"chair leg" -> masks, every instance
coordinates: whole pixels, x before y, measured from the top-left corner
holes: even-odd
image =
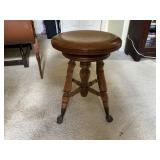
[[[107,88],[105,78],[103,67],[104,65],[103,61],[97,61],[96,70],[97,74],[97,78],[100,91],[100,94],[103,104],[106,115],[106,119],[108,122],[112,122],[113,120],[112,116],[109,114],[108,98],[107,92]]]
[[[62,97],[62,100],[61,113],[57,118],[57,123],[60,124],[63,122],[63,118],[65,114],[69,101],[70,97],[70,93],[72,88],[72,81],[73,71],[75,66],[75,62],[71,60],[70,60],[68,64],[67,74],[64,88],[64,93]]]
[[[29,57],[30,49],[28,45],[27,47],[25,53],[23,47],[21,44],[19,50],[20,48],[20,52],[24,66],[25,67],[29,67]]]
[[[36,55],[36,57],[38,64],[40,75],[41,79],[43,79],[43,74],[41,66],[41,61],[39,47],[37,38],[35,38],[35,43],[33,44],[33,48]]]
[[[39,54],[40,53],[36,54],[36,58],[38,63],[39,70],[41,79],[43,79],[43,75],[41,65],[41,59]]]

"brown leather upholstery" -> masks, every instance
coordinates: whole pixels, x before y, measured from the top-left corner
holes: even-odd
[[[7,45],[20,44],[33,43],[35,42],[35,38],[33,25],[31,20],[5,20],[4,23],[4,44]]]
[[[122,43],[120,38],[110,33],[106,32],[90,30],[80,30],[76,31],[73,31],[61,33],[56,36],[55,35],[52,39],[52,43],[53,47],[65,53],[75,55],[103,55],[109,53],[118,49],[121,47],[121,43]]]
[[[32,44],[34,52],[35,52],[37,61],[38,63],[39,70],[41,78],[43,78],[43,75],[41,67],[41,59],[40,54],[38,41],[36,37],[34,28],[32,20],[5,20],[4,23],[4,45],[11,45],[28,44]],[[28,63],[27,57],[28,56],[24,55],[22,57],[22,62],[26,62]],[[28,67],[28,64],[27,65]]]

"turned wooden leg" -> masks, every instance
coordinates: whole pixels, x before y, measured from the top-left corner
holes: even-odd
[[[41,66],[41,60],[40,55],[39,46],[37,38],[35,38],[35,43],[33,45],[34,50],[36,55],[36,57],[38,64],[40,75],[42,80],[43,78],[43,74]]]
[[[89,88],[88,82],[90,74],[90,69],[89,71],[90,63],[91,62],[80,62],[80,66],[81,68],[80,72],[81,84],[81,95],[82,97],[86,97],[88,93],[88,86]]]
[[[66,111],[67,106],[70,98],[70,94],[72,87],[72,81],[73,71],[75,66],[75,62],[71,60],[70,60],[68,64],[67,74],[64,88],[64,93],[62,97],[62,102],[61,113],[57,118],[57,123],[60,124],[63,122],[63,118]]]
[[[104,65],[103,61],[97,61],[96,71],[97,73],[97,78],[100,91],[100,94],[103,104],[106,115],[106,119],[108,122],[112,122],[113,120],[112,116],[110,115],[109,114],[108,98],[107,92],[107,88],[105,78],[103,67]]]

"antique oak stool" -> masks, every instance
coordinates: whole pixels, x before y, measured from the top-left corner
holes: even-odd
[[[66,79],[64,87],[64,93],[62,97],[62,102],[61,113],[57,118],[57,123],[62,123],[63,119],[70,97],[80,92],[80,93],[82,97],[86,97],[89,91],[90,92],[101,97],[106,115],[106,120],[111,123],[113,119],[109,113],[108,99],[107,90],[104,72],[103,69],[103,64],[104,66],[103,60],[109,57],[110,53],[120,48],[122,42],[120,38],[110,33],[106,32],[90,30],[79,30],[77,31],[73,31],[61,33],[53,37],[51,42],[53,47],[58,50],[62,52],[63,56],[69,59],[69,60]],[[80,69],[80,74],[81,82],[72,78],[73,72],[75,65],[75,61],[79,61],[80,63],[81,71]],[[89,69],[91,62],[96,62],[96,69],[97,79],[93,80],[94,81],[89,82],[90,71]],[[100,92],[96,91],[95,89],[91,88],[91,87],[94,83],[98,82]],[[79,87],[73,91],[71,91],[72,87],[72,82],[76,83]]]

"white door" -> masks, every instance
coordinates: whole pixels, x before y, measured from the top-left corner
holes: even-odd
[[[61,23],[61,31],[63,32],[75,30],[101,30],[102,22],[101,20],[62,20]]]

